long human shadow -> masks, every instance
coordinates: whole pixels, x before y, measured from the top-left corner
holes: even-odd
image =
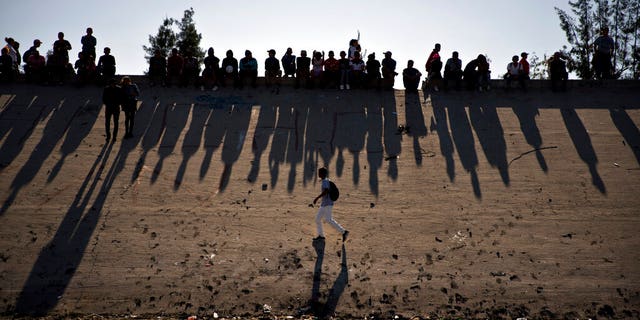
[[[39,315],[45,315],[54,308],[65,291],[79,266],[101,218],[104,214],[103,209],[116,178],[125,167],[129,155],[136,147],[140,139],[139,134],[121,143],[109,169],[105,174],[108,161],[116,143],[104,144],[91,167],[51,241],[41,251],[17,300],[15,309],[18,314]],[[143,125],[151,119],[143,111],[142,116],[136,118],[139,124]],[[146,110],[144,102],[139,110]],[[102,184],[97,192],[100,180]],[[95,199],[90,203],[95,194]]]
[[[405,128],[407,128],[407,135],[412,137],[413,141],[413,149],[415,161],[418,166],[422,166],[423,154],[423,150],[420,144],[420,139],[427,136],[428,133],[422,109],[422,105],[418,93],[406,93],[405,100],[405,109],[406,120]]]
[[[333,114],[333,122],[334,124],[333,133],[328,147],[331,148],[329,154],[333,154],[336,149],[339,157],[344,157],[343,153],[345,149],[353,156],[352,171],[352,177],[354,185],[359,185],[361,172],[360,156],[365,146],[368,126],[367,117],[367,102],[363,100],[359,100],[352,103],[350,101],[339,109],[332,107],[323,107],[326,111],[327,116]],[[309,118],[314,119],[313,114]]]
[[[260,106],[260,110],[252,141],[252,150],[254,157],[251,163],[251,168],[247,178],[250,183],[255,183],[259,175],[261,158],[268,145],[272,135],[274,134],[274,130],[276,123],[277,106],[263,104]]]
[[[589,135],[581,120],[575,110],[576,109],[566,108],[561,110],[561,114],[566,127],[577,152],[580,157],[587,165],[592,178],[592,183],[601,193],[606,194],[606,187],[597,170],[598,159],[594,149]]]
[[[506,156],[507,148],[504,136],[504,131],[495,107],[490,106],[488,102],[478,98],[479,104],[475,106],[470,105],[469,110],[469,116],[472,126],[475,131],[488,163],[493,167],[497,168],[505,186],[509,186],[510,181],[507,158]]]
[[[69,129],[60,148],[61,157],[51,170],[47,182],[50,183],[54,180],[62,167],[66,158],[72,153],[76,151],[84,139],[91,131],[99,115],[101,104],[96,104],[96,102],[90,100],[86,100],[83,106],[77,109],[75,113],[72,117],[68,125]]]
[[[49,115],[63,104],[63,100],[58,102],[58,104],[48,104],[37,96],[26,96],[16,95],[10,99],[0,115],[0,141],[6,136],[4,143],[0,148],[0,171],[5,167],[9,166],[22,151],[26,142],[33,132],[38,123],[46,119]]]
[[[296,183],[297,175],[297,165],[302,162],[304,154],[303,149],[304,142],[303,139],[306,127],[299,125],[306,122],[308,108],[300,106],[294,106],[293,111],[294,115],[293,128],[290,138],[287,145],[286,157],[286,161],[289,166],[289,171],[287,183],[287,191],[292,194]]]
[[[270,175],[270,185],[272,189],[277,185],[280,173],[280,166],[285,162],[287,149],[291,140],[295,141],[297,138],[296,133],[297,117],[298,109],[288,105],[282,105],[278,107],[278,116],[273,131],[273,135],[270,152],[268,158],[268,163]]]
[[[253,104],[249,103],[238,103],[231,106],[229,124],[224,139],[221,156],[224,166],[219,183],[218,191],[224,192],[229,182],[233,167],[233,166],[238,159],[242,151],[251,117]]]
[[[141,108],[136,114],[135,126],[139,128],[143,128],[140,135],[140,146],[142,151],[133,170],[130,180],[132,184],[139,177],[144,166],[148,154],[159,142],[166,128],[166,119],[169,108],[168,104],[161,105],[161,102],[154,99],[153,101],[147,101],[143,103]],[[140,118],[142,118],[147,121],[142,122]],[[138,137],[136,134],[134,138]]]
[[[77,107],[71,112],[65,109],[62,101],[52,112],[46,125],[45,125],[41,139],[33,150],[29,158],[24,164],[14,178],[10,186],[11,191],[0,210],[0,217],[4,214],[15,200],[19,192],[22,188],[30,183],[40,170],[43,164],[55,148],[58,142],[68,130],[72,120],[76,113]]]
[[[37,316],[43,316],[55,307],[59,299],[64,293],[82,259],[85,250],[102,212],[96,206],[89,206],[90,200],[98,186],[113,148],[113,144],[105,144],[91,167],[79,189],[73,202],[65,214],[51,241],[42,248],[17,299],[15,309],[16,313]],[[104,200],[105,195],[100,194],[95,202],[101,207],[100,202]],[[105,186],[109,182],[105,180]]]
[[[440,151],[445,160],[447,174],[451,182],[455,181],[455,163],[453,155],[454,151],[454,146],[449,129],[446,108],[443,102],[439,99],[439,95],[432,96],[433,115],[430,122],[430,131],[436,131],[439,139]]]
[[[548,168],[545,158],[540,149],[543,144],[542,136],[536,122],[536,118],[539,114],[539,109],[528,103],[524,103],[511,108],[519,120],[521,131],[522,131],[527,142],[535,151],[535,155],[541,169],[547,174]]]
[[[367,101],[367,114],[366,118],[367,122],[367,130],[366,145],[367,159],[369,171],[369,187],[371,192],[377,197],[379,196],[379,181],[378,172],[382,164],[384,149],[382,141],[383,131],[383,121],[381,101]]]
[[[216,105],[211,111],[205,125],[204,140],[203,146],[205,151],[205,155],[201,164],[199,176],[200,181],[202,181],[206,175],[210,167],[213,156],[215,152],[222,144],[227,131],[227,126],[230,119],[231,111],[228,106],[220,105]]]
[[[335,150],[338,139],[337,120],[337,112],[335,108],[327,107],[325,103],[319,103],[317,101],[308,106],[299,106],[299,110],[303,113],[306,107],[306,113],[304,139],[304,172],[303,185],[314,180],[316,176],[316,169],[323,166],[328,166]],[[335,171],[330,170],[330,173]]]
[[[478,160],[475,148],[475,144],[473,134],[467,115],[464,105],[460,102],[454,101],[451,106],[447,106],[448,115],[451,131],[451,135],[462,165],[465,170],[470,174],[471,183],[475,197],[480,199],[482,196],[480,185],[476,169],[478,165]]]
[[[314,268],[311,298],[309,302],[309,309],[313,315],[321,319],[332,317],[334,315],[336,308],[345,289],[348,284],[348,271],[346,247],[344,243],[342,244],[341,253],[341,270],[329,291],[325,303],[321,302],[322,296],[323,296],[320,290],[322,279],[322,267],[324,259],[325,247],[325,239],[320,239],[318,240],[314,240],[312,244],[316,252],[317,258]]]
[[[387,174],[392,180],[396,181],[398,177],[398,171],[397,160],[402,151],[401,146],[401,135],[398,131],[398,116],[394,91],[383,94],[382,116],[383,114],[383,126],[384,148],[386,155],[385,160],[389,162]]]
[[[211,112],[211,108],[201,105],[194,105],[191,110],[191,120],[189,128],[184,137],[181,149],[182,150],[183,158],[179,166],[174,183],[174,190],[178,189],[182,183],[187,166],[188,163],[191,158],[198,150],[202,141],[202,137],[205,124]]]
[[[342,176],[346,162],[344,154],[345,150],[349,150],[350,138],[349,122],[354,120],[349,118],[349,116],[353,111],[349,110],[349,108],[357,103],[351,95],[342,96],[343,101],[342,105],[346,106],[347,110],[336,110],[335,119],[335,130],[332,139],[333,147],[337,153],[336,164],[335,163],[334,175],[338,177]],[[347,128],[343,128],[344,125]]]
[[[634,154],[637,162],[640,164],[640,131],[628,114],[625,109],[621,108],[611,108],[609,110],[611,118],[614,124],[621,134],[626,142],[626,144],[631,150]]]
[[[158,152],[159,158],[151,176],[151,182],[152,184],[156,182],[162,170],[165,159],[172,154],[180,137],[181,133],[185,126],[191,109],[194,104],[181,104],[173,103],[169,108],[167,112],[167,117],[162,121],[167,125],[164,125],[165,129],[162,138],[158,147]]]
[[[10,114],[19,107],[15,106],[18,104],[15,99],[19,96],[15,94],[4,94],[0,93],[0,125],[0,140],[2,140],[7,133],[11,131],[16,124],[12,119],[5,119]],[[22,109],[27,109],[31,107],[37,100],[39,96],[31,96],[25,95],[25,101],[21,103]],[[27,103],[26,106],[23,104]]]

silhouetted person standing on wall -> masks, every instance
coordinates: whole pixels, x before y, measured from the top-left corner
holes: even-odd
[[[60,84],[64,83],[71,72],[72,68],[69,63],[69,56],[68,51],[72,49],[71,45],[68,41],[64,39],[64,33],[59,31],[58,36],[58,40],[55,41],[53,45],[53,53],[52,58],[47,58],[47,63],[50,68],[53,78]]]
[[[92,35],[94,31],[90,27],[86,29],[86,35],[82,36],[81,41],[82,47],[82,51],[85,57],[88,58],[91,56],[95,61],[96,53],[96,49],[97,42],[96,38]]]
[[[556,92],[559,88],[562,91],[566,91],[566,86],[568,78],[568,74],[566,68],[566,63],[563,58],[564,58],[560,52],[555,52],[553,56],[547,62],[549,68],[550,80],[551,78],[552,91]]]
[[[122,106],[125,116],[125,134],[124,139],[133,137],[134,121],[135,115],[137,108],[137,100],[140,94],[137,85],[132,83],[129,77],[126,76],[122,78],[122,83],[121,83],[123,95]]]
[[[68,53],[72,48],[71,44],[66,40],[64,38],[64,33],[59,31],[58,36],[58,40],[55,41],[53,47],[53,53],[54,55],[58,55],[65,66],[69,63],[69,55]]]
[[[609,28],[604,26],[601,30],[600,36],[594,41],[594,55],[593,62],[595,73],[596,78],[601,79],[612,79],[612,69],[611,58],[614,52],[615,44],[613,40],[609,35]]]
[[[427,61],[425,65],[425,70],[427,73],[427,81],[429,84],[429,86],[431,86],[432,72],[432,66],[433,62],[437,59],[441,59],[439,53],[441,49],[441,45],[438,43],[436,43],[433,50],[432,51],[428,57]]]
[[[104,88],[103,95],[103,102],[105,106],[105,118],[106,140],[107,142],[111,141],[113,144],[116,140],[118,131],[119,123],[120,107],[123,97],[123,92],[121,88],[117,84],[116,79],[108,79],[108,86]],[[113,118],[113,136],[111,135],[110,126],[111,118]],[[111,140],[112,136],[114,138]]]

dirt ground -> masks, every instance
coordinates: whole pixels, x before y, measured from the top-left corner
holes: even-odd
[[[265,317],[277,316],[359,318],[545,318],[640,318],[640,149],[640,86],[576,87],[564,94],[536,88],[526,92],[454,92],[426,95],[392,91],[297,90],[284,86],[278,95],[266,88],[210,91],[142,86],[134,138],[122,140],[124,115],[120,116],[118,142],[105,144],[105,121],[100,88],[45,87],[20,84],[0,88],[0,310],[7,319],[17,315],[60,317],[164,318]],[[326,240],[314,242],[316,207],[310,205],[321,189],[315,171],[325,165],[342,193],[333,210],[335,219],[351,232],[347,242],[325,222]]]

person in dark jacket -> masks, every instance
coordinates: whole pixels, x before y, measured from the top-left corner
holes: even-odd
[[[106,140],[108,142],[114,143],[116,140],[119,124],[118,124],[120,112],[120,106],[122,102],[123,94],[122,89],[117,85],[117,81],[114,79],[110,79],[107,86],[103,92],[103,102],[105,106],[105,118]],[[113,129],[113,140],[112,137],[110,129],[110,124],[112,117],[114,126]]]
[[[137,100],[140,93],[137,85],[132,83],[129,77],[126,76],[122,78],[121,84],[123,95],[122,105],[122,109],[125,114],[125,130],[126,132],[124,137],[125,139],[133,137],[134,120],[137,107]]]

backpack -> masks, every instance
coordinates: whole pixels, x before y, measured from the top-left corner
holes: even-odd
[[[330,186],[329,189],[329,198],[333,201],[337,201],[339,197],[339,190],[335,183],[331,181],[329,181]]]

